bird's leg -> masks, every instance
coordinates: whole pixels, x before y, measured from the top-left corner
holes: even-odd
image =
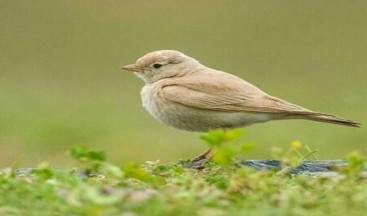
[[[208,161],[210,157],[210,153],[211,153],[213,149],[211,148],[208,149],[194,158],[190,160],[189,164],[188,165],[189,168],[201,169],[206,162],[208,162]]]
[[[199,161],[203,159],[207,159],[210,157],[207,157],[212,151],[214,149],[210,148],[208,149],[197,156],[190,161],[193,162]]]

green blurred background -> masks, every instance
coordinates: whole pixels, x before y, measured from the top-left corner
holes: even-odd
[[[175,161],[182,158],[191,158],[207,147],[198,138],[199,134],[171,129],[154,120],[141,106],[139,93],[144,83],[131,73],[118,69],[123,65],[131,63],[148,52],[161,49],[173,49],[181,51],[211,67],[233,73],[253,83],[271,94],[312,109],[352,119],[363,124],[367,119],[366,107],[367,49],[367,1],[219,1],[207,0],[197,1],[73,0],[56,1],[0,0],[0,166],[33,166],[42,161],[48,161],[55,166],[67,166],[73,162],[64,153],[74,145],[82,143],[94,149],[105,149],[113,162],[132,161],[140,162],[148,160]],[[243,142],[252,142],[257,146],[248,153],[248,158],[270,158],[272,146],[288,147],[293,140],[300,140],[303,144],[320,151],[317,155],[318,159],[339,158],[353,150],[365,151],[367,138],[365,126],[359,129],[299,120],[295,121],[281,121],[247,127]]]

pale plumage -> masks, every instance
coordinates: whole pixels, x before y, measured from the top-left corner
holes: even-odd
[[[353,121],[336,117],[331,115],[312,111],[302,107],[269,95],[253,85],[236,76],[220,71],[209,68],[201,64],[196,60],[187,56],[180,52],[171,50],[154,51],[140,58],[135,64],[125,66],[122,68],[135,72],[146,84],[141,92],[143,104],[147,111],[156,119],[170,126],[180,129],[192,131],[205,131],[216,128],[228,128],[241,127],[256,123],[265,122],[270,120],[291,119],[304,119],[338,124],[356,127],[360,125]]]

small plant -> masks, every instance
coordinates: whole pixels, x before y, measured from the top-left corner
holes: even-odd
[[[363,169],[367,168],[366,167],[366,160],[364,156],[359,152],[357,150],[346,155],[345,160],[347,164],[346,166],[342,167],[339,168],[340,173],[344,174],[346,176],[350,179],[354,180],[358,179],[362,179],[366,177],[365,175],[363,178],[362,173]]]
[[[189,169],[179,163],[165,164],[157,161],[138,164],[130,162],[119,165],[108,162],[106,155],[103,151],[95,151],[80,145],[76,146],[69,151],[70,155],[84,166],[88,170],[99,175],[87,175],[83,172],[73,170],[52,168],[48,163],[42,163],[35,169],[23,169],[19,170],[11,168],[0,170],[0,216],[11,216],[24,215],[31,216],[65,215],[112,216],[129,215],[133,216],[142,215],[156,216],[163,215],[175,215],[179,216],[194,215],[329,215],[364,215],[367,210],[367,183],[361,170],[365,167],[365,157],[358,152],[354,152],[346,156],[347,165],[339,170],[345,177],[333,177],[301,175],[283,175],[284,169],[278,172],[271,171],[261,171],[246,167],[233,165],[234,159],[252,148],[252,145],[240,144],[239,138],[244,135],[241,129],[231,131],[215,130],[201,136],[217,153],[213,158],[214,163],[210,163],[202,170]],[[277,151],[276,159],[281,159],[289,167],[293,167],[314,152],[306,149],[304,154],[301,142],[295,140],[288,151]]]
[[[209,131],[208,133],[203,134],[200,138],[205,141],[214,152],[214,154],[211,160],[216,163],[222,165],[229,165],[233,163],[235,158],[246,153],[254,147],[252,144],[246,143],[242,144],[236,143],[232,143],[244,135],[244,131],[241,127],[237,129],[227,130],[218,129]]]
[[[303,144],[298,140],[293,140],[295,141],[292,141],[289,148],[285,151],[282,149],[278,147],[273,147],[272,150],[273,158],[274,158],[281,161],[282,165],[282,169],[278,171],[278,175],[288,174],[288,172],[297,167],[305,160],[309,157],[311,156],[316,159],[315,153],[319,152],[317,151],[319,150],[311,150],[308,146],[304,146],[304,150],[303,148]]]
[[[101,166],[105,162],[106,158],[106,153],[103,151],[96,151],[90,150],[84,145],[75,145],[69,152],[69,153],[72,157],[86,166],[87,166],[86,169],[88,172],[93,171],[99,171]]]

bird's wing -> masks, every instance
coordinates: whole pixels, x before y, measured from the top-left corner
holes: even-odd
[[[234,76],[222,77],[224,76],[212,76],[205,80],[201,79],[183,79],[178,82],[168,83],[162,86],[161,93],[164,99],[189,107],[201,109],[214,110],[226,112],[235,112],[242,111],[262,113],[282,113],[305,114],[311,113],[312,111],[269,95],[262,91],[258,88],[247,82]]]

